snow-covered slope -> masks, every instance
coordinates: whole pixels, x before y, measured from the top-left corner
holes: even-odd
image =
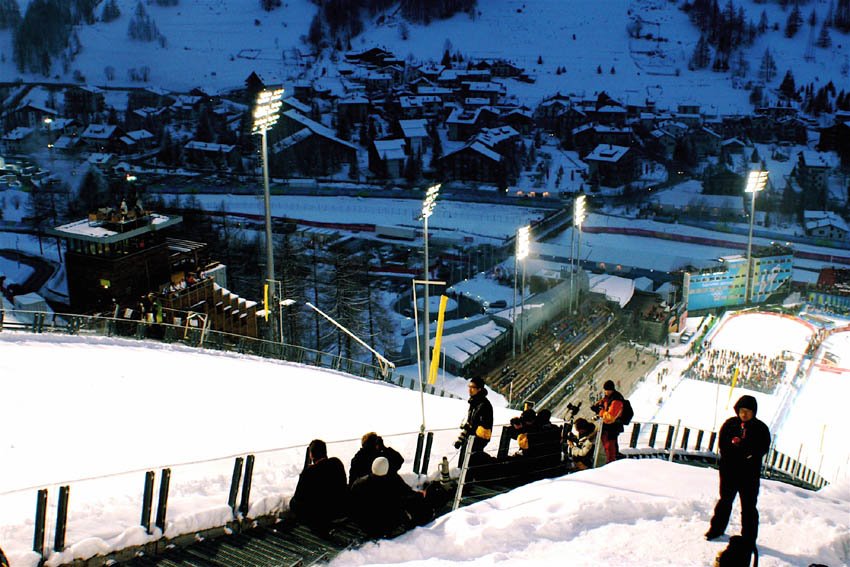
[[[397,11],[365,21],[365,31],[351,42],[354,50],[381,44],[400,57],[439,61],[446,48],[467,58],[505,58],[513,61],[538,78],[534,85],[509,81],[508,93],[531,105],[556,91],[592,95],[602,89],[628,102],[643,103],[648,97],[673,110],[678,103],[702,104],[708,111],[741,112],[750,110],[749,91],[734,87],[729,73],[715,73],[709,70],[688,71],[688,62],[700,34],[674,2],[663,0],[481,0],[474,18],[464,14],[426,26],[407,24],[408,38],[403,40]],[[150,67],[151,84],[174,90],[187,90],[198,85],[220,91],[240,86],[254,69],[268,80],[289,83],[300,76],[321,75],[334,76],[334,63],[328,56],[308,70],[309,50],[302,41],[317,7],[308,0],[290,0],[274,12],[264,12],[256,0],[182,0],[177,7],[161,7],[146,3],[147,10],[167,41],[167,46],[128,40],[127,27],[136,0],[117,0],[123,14],[117,21],[81,27],[78,31],[83,49],[65,74],[56,63],[51,74],[66,81],[78,69],[90,84],[129,84],[128,69]],[[739,0],[734,3],[745,7],[747,19],[757,23],[764,9],[770,29],[745,50],[751,73],[738,84],[755,81],[761,57],[769,46],[777,63],[776,87],[787,69],[792,69],[798,85],[814,81],[817,87],[832,79],[840,90],[849,84],[841,69],[847,59],[848,38],[833,30],[831,48],[808,48],[820,29],[820,22],[812,29],[806,22],[792,40],[785,37],[783,31],[787,14],[777,3],[757,4],[752,0]],[[0,65],[0,76],[11,78],[19,76],[11,60],[11,32],[0,32],[0,50],[7,55]],[[652,33],[653,39],[632,39],[625,29],[636,16],[643,21],[643,34]],[[829,6],[825,1],[803,6],[806,19],[813,8],[822,22]],[[105,67],[115,68],[115,79],[106,81]],[[558,67],[567,71],[556,75]]]

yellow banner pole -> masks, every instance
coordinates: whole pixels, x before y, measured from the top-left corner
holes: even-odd
[[[443,330],[445,314],[445,310],[447,303],[447,296],[441,295],[440,302],[435,340],[434,351],[435,355],[431,359],[431,365],[429,372],[428,383],[434,385],[436,382],[439,366],[442,334]]]
[[[732,395],[734,390],[736,386],[739,373],[739,368],[735,368],[731,384],[729,395],[727,402],[727,409],[731,401]]]
[[[270,313],[269,306],[269,283],[265,283],[263,290],[263,301],[265,313],[265,318],[268,322]]]

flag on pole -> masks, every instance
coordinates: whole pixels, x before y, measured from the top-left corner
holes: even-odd
[[[444,295],[441,295],[439,309],[436,333],[433,355],[431,359],[431,366],[429,370],[428,384],[435,384],[436,382],[439,365],[439,361],[441,349],[441,341],[444,322],[445,310],[448,298]]]
[[[736,367],[733,373],[729,395],[727,402],[727,409],[731,401],[732,395],[734,390],[736,386],[739,373],[739,368]]]
[[[267,322],[270,314],[269,305],[269,283],[265,283],[263,290],[263,301],[265,313],[265,318]]]

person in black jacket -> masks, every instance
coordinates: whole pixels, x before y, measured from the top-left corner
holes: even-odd
[[[410,527],[414,521],[412,511],[424,506],[424,495],[408,486],[398,474],[390,471],[389,460],[382,456],[376,458],[371,465],[370,473],[356,480],[351,487],[351,511],[353,519],[370,538],[379,538],[387,536],[400,529]]]
[[[488,392],[483,381],[480,377],[472,377],[468,383],[468,390],[470,397],[468,401],[469,407],[466,419],[461,428],[461,434],[455,444],[455,448],[460,448],[463,442],[468,436],[473,435],[472,453],[483,451],[484,447],[488,444],[492,434],[493,422],[493,408],[487,397]]]
[[[393,449],[385,446],[382,438],[375,432],[369,432],[362,437],[361,442],[361,448],[354,456],[351,461],[349,472],[349,482],[352,486],[356,480],[369,474],[374,460],[380,456],[387,458],[389,465],[389,469],[391,473],[398,473],[404,463],[404,459],[400,453]]]
[[[735,496],[739,496],[741,507],[741,536],[748,545],[754,546],[757,538],[759,518],[757,506],[762,460],[768,451],[771,443],[771,435],[767,426],[755,417],[757,412],[757,401],[753,396],[744,395],[736,403],[734,407],[737,416],[728,419],[722,426],[719,433],[720,464],[719,469],[719,491],[720,497],[715,507],[709,530],[705,535],[706,540],[714,540],[723,535],[728,524]]]
[[[332,521],[345,517],[348,504],[348,488],[344,466],[337,457],[328,458],[326,445],[324,441],[317,439],[311,442],[307,449],[304,469],[301,474],[294,494],[289,503],[290,511],[296,520],[304,523],[319,534],[326,534],[329,530]]]

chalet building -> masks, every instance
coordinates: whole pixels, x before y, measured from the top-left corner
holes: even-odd
[[[65,244],[65,262],[70,303],[74,311],[87,312],[117,309],[118,318],[147,321],[153,325],[163,323],[192,326],[190,321],[195,315],[206,317],[208,328],[257,337],[256,304],[233,295],[217,283],[217,279],[226,281],[226,272],[220,264],[207,262],[203,258],[207,244],[166,237],[167,231],[182,221],[181,217],[155,214],[136,207],[131,209],[123,205],[118,209],[102,209],[86,218],[48,230],[49,234],[63,239]]]
[[[175,102],[175,97],[171,92],[161,88],[151,86],[143,88],[130,90],[128,93],[128,106],[131,108],[141,108],[146,107],[159,108],[169,106]]]
[[[460,108],[455,108],[446,120],[446,125],[448,129],[448,139],[454,141],[460,141],[468,139],[484,128],[495,126],[499,116],[498,112],[491,108],[487,107],[482,107],[472,110],[468,110]]]
[[[0,139],[5,153],[10,153],[14,154],[23,153],[27,153],[34,148],[37,143],[34,134],[36,132],[35,128],[19,126],[4,134]]]
[[[377,67],[382,67],[398,61],[393,53],[384,49],[377,47],[373,47],[367,50],[356,52],[348,52],[344,55],[345,61],[353,64],[364,65],[369,65]]]
[[[591,115],[595,120],[603,124],[621,126],[619,127],[625,126],[627,116],[627,112],[625,108],[621,106],[613,104],[606,104],[595,110]]]
[[[725,155],[742,155],[747,147],[747,146],[744,142],[737,138],[729,138],[722,141],[720,145],[722,153]]]
[[[360,78],[368,93],[385,93],[390,91],[395,84],[394,76],[391,73],[375,71],[370,71]]]
[[[798,153],[798,157],[796,166],[794,170],[795,177],[802,189],[807,192],[812,192],[819,193],[826,190],[828,176],[831,168],[824,154],[814,151],[805,150]]]
[[[569,107],[559,112],[553,119],[545,121],[550,125],[551,131],[555,132],[562,139],[569,137],[571,131],[581,126],[592,123],[590,116],[587,112],[577,107]]]
[[[511,127],[505,126],[497,128],[484,129],[464,146],[456,151],[449,152],[440,159],[440,166],[446,177],[453,179],[461,179],[504,184],[508,184],[509,164],[505,156],[516,156],[521,139],[519,133]]]
[[[9,118],[11,126],[22,126],[34,128],[40,127],[44,124],[45,119],[54,120],[59,116],[57,111],[44,105],[29,101],[21,104],[11,111]]]
[[[528,110],[522,109],[514,109],[500,116],[499,123],[503,125],[509,126],[523,135],[527,135],[531,134],[535,126],[535,122],[532,115]]]
[[[169,109],[172,119],[179,121],[194,121],[199,119],[201,107],[204,101],[204,97],[197,95],[178,95],[170,106]]]
[[[99,152],[121,152],[124,148],[121,138],[126,134],[118,127],[114,125],[102,124],[91,124],[80,134],[81,142],[92,151]]]
[[[407,155],[405,151],[405,139],[374,140],[373,146],[370,150],[369,155],[369,169],[378,176],[392,179],[401,177],[403,173]]]
[[[84,124],[89,123],[105,110],[105,98],[104,91],[96,87],[86,86],[73,86],[66,89],[64,95],[64,115],[80,120]]]
[[[156,144],[156,137],[150,132],[143,129],[128,132],[120,141],[125,147],[125,151],[129,153],[146,151],[152,149]]]
[[[693,143],[697,158],[700,160],[704,159],[708,156],[715,156],[719,155],[722,141],[721,136],[712,130],[703,126],[696,129],[690,132],[689,137]]]
[[[804,213],[804,227],[807,235],[813,237],[844,241],[850,240],[850,228],[845,220],[835,212],[831,211],[818,211],[806,210]]]
[[[152,132],[159,132],[166,126],[169,116],[169,107],[141,107],[133,110],[127,113],[126,127],[133,129],[145,129]]]
[[[472,66],[473,69],[489,71],[493,77],[501,77],[506,78],[517,77],[523,74],[524,69],[505,59],[493,59],[491,60],[483,60],[475,62]]]
[[[563,112],[571,107],[571,102],[569,97],[559,93],[541,102],[535,110],[534,117],[538,125],[542,128],[551,131],[556,131],[556,118]],[[571,126],[569,129],[576,126],[577,124]],[[562,132],[570,130],[559,130]]]
[[[490,105],[495,105],[505,95],[506,91],[505,86],[498,83],[490,82],[479,82],[465,81],[461,83],[461,96],[465,98],[479,98],[488,100]]]
[[[416,96],[403,96],[399,97],[399,103],[400,115],[405,119],[412,119],[435,118],[439,115],[443,108],[443,101],[439,96],[431,95],[418,95]]]
[[[435,85],[439,76],[446,68],[445,66],[433,63],[418,67],[415,72],[418,76],[427,80],[431,85]]]
[[[505,179],[505,168],[503,156],[477,140],[453,152],[449,152],[439,159],[442,173],[449,179],[458,179],[496,183]]]
[[[676,138],[664,129],[655,129],[650,132],[651,140],[656,144],[664,158],[668,159],[672,158],[677,142]]]
[[[410,155],[420,155],[430,146],[430,137],[427,130],[427,121],[423,119],[416,119],[412,120],[399,120],[399,127],[406,142]]]
[[[634,140],[634,136],[631,128],[596,124],[585,124],[574,128],[571,132],[571,146],[575,148],[581,155],[585,155],[598,146],[603,144],[622,146],[630,146]]]
[[[349,142],[338,138],[332,130],[320,123],[310,119],[293,109],[282,112],[278,123],[272,132],[281,137],[269,147],[270,159],[270,169],[277,175],[286,175],[296,171],[309,175],[328,175],[339,170],[341,166],[356,159],[357,147]]]
[[[612,187],[623,185],[632,181],[636,178],[638,173],[635,152],[628,147],[605,144],[597,146],[594,150],[583,159],[588,164],[590,177],[596,177],[601,185]]]
[[[370,102],[368,98],[359,93],[353,93],[336,101],[338,120],[345,120],[350,124],[359,124],[365,121],[368,115]]]
[[[229,166],[233,166],[240,157],[234,145],[211,143],[192,140],[184,145],[184,149],[187,161],[202,167],[213,167],[217,169],[222,169]]]

